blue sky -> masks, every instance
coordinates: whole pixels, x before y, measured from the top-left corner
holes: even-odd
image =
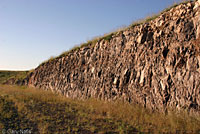
[[[35,68],[42,62],[52,56],[56,56],[76,45],[80,44],[89,40],[96,36],[100,36],[110,32],[121,27],[128,26],[134,21],[138,20],[159,12],[176,2],[181,0],[0,0],[0,70],[27,70]]]

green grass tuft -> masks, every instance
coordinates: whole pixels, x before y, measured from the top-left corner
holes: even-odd
[[[104,39],[106,41],[110,41],[111,40],[113,35],[114,35],[114,33],[110,33],[110,34],[104,36],[100,39]]]

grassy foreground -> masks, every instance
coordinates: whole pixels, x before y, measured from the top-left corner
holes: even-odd
[[[11,132],[38,133],[44,134],[51,133],[70,133],[78,133],[88,134],[97,133],[101,134],[105,133],[109,134],[114,133],[122,133],[140,134],[145,132],[154,133],[200,133],[200,117],[191,117],[184,113],[179,114],[181,115],[173,114],[165,115],[157,113],[153,113],[147,110],[143,109],[138,106],[127,104],[120,102],[112,102],[99,101],[94,99],[86,100],[87,101],[75,100],[69,99],[52,93],[48,91],[44,91],[36,89],[16,86],[0,85],[0,133],[7,133]]]

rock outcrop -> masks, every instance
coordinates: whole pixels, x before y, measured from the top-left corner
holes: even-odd
[[[108,40],[103,39],[98,40],[96,44],[92,44],[81,48],[66,55],[47,62],[39,66],[29,75],[27,84],[38,88],[47,89],[60,93],[67,97],[85,99],[92,97],[110,101],[120,99],[133,103],[138,103],[153,110],[164,111],[170,109],[185,109],[193,113],[199,113],[200,107],[200,8],[198,2],[190,2],[186,3],[183,3],[161,14],[155,19],[145,23],[131,27],[112,35],[112,38]]]

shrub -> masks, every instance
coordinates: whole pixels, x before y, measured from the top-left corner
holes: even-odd
[[[115,34],[113,33],[109,33],[111,34],[106,35],[100,39],[104,39],[106,41],[110,41],[111,40],[113,35]]]

